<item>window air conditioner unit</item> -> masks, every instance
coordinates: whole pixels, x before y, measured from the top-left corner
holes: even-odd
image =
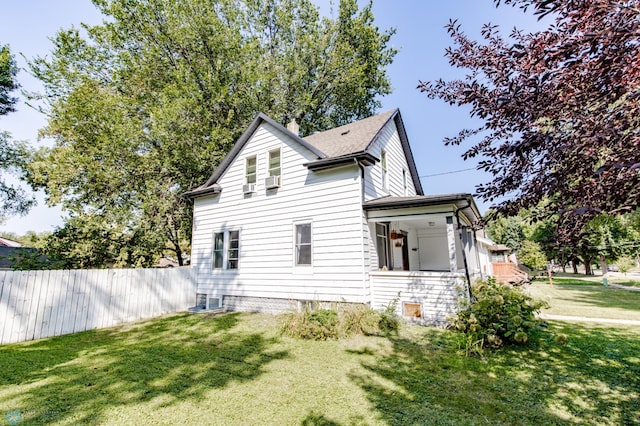
[[[280,187],[280,176],[270,176],[265,179],[265,185],[266,189],[269,189],[276,188]]]
[[[249,184],[244,184],[242,188],[243,188],[243,192],[244,194],[253,193],[255,192],[255,184],[253,183]]]
[[[221,304],[221,299],[222,298],[209,295],[207,298],[207,302],[206,309],[209,310],[218,309],[222,307]]]

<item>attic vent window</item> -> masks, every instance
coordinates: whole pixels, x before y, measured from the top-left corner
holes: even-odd
[[[341,132],[341,134],[342,136],[347,135],[350,131],[351,130],[347,130],[343,132]]]

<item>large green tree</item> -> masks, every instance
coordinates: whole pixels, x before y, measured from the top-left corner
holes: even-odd
[[[0,223],[5,216],[12,214],[24,214],[35,201],[18,185],[9,183],[3,178],[2,174],[19,172],[23,167],[28,151],[25,143],[13,140],[8,132],[0,131]],[[17,98],[11,94],[19,87],[16,78],[18,68],[8,46],[0,45],[0,117],[14,111]]]
[[[93,0],[106,19],[101,25],[61,31],[55,36],[52,56],[31,61],[32,72],[44,83],[48,123],[43,133],[56,141],[54,147],[40,150],[31,166],[30,183],[45,190],[50,204],[61,204],[74,220],[65,236],[65,246],[82,243],[83,249],[99,251],[108,244],[112,249],[109,253],[127,254],[111,260],[117,264],[148,264],[164,249],[172,250],[182,264],[191,229],[191,208],[180,195],[205,181],[253,117],[261,110],[283,124],[295,117],[305,134],[369,116],[380,106],[379,97],[391,91],[386,69],[396,52],[388,44],[393,31],[381,31],[375,26],[371,3],[359,8],[356,0],[341,0],[336,19],[322,18],[310,0]],[[99,266],[108,262],[97,255],[81,265]],[[128,247],[113,247],[117,240]],[[96,232],[98,228],[108,228],[108,232]]]
[[[524,208],[534,207],[543,199],[549,200],[546,213],[556,215],[561,225],[558,230],[566,243],[576,242],[588,222],[601,213],[613,214],[636,209],[640,203],[640,9],[638,1],[618,0],[495,0],[496,4],[504,3],[519,6],[554,21],[547,29],[531,33],[515,29],[505,37],[496,26],[486,25],[482,31],[482,40],[476,41],[467,36],[455,20],[447,26],[455,45],[445,52],[452,66],[470,70],[465,77],[458,80],[420,83],[419,88],[431,97],[443,99],[453,105],[468,106],[472,115],[483,120],[481,128],[464,130],[446,142],[454,144],[479,137],[463,156],[479,158],[479,168],[491,173],[494,180],[478,186],[478,193],[486,200],[504,199],[496,206],[500,211],[513,214]]]

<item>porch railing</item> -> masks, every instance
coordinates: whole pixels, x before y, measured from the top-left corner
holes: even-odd
[[[527,272],[520,268],[516,264],[508,262],[493,262],[492,265],[493,271],[493,275],[497,281],[513,284],[525,283],[529,281],[529,275]]]

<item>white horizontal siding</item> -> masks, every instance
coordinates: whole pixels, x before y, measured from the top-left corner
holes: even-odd
[[[370,153],[379,159],[383,150],[387,153],[387,173],[388,187],[384,189],[382,179],[382,167],[380,162],[367,168],[365,174],[365,199],[368,200],[378,198],[385,196],[413,196],[417,194],[410,173],[407,161],[405,156],[397,129],[394,121],[390,121],[370,149]],[[402,172],[406,169],[407,177],[407,193],[404,192]]]
[[[406,302],[411,303],[421,303],[423,318],[426,322],[435,323],[443,323],[450,317],[456,314],[460,298],[464,296],[464,274],[454,273],[410,272],[392,272],[370,272],[373,306],[377,309],[382,309],[398,298],[397,314],[402,315],[402,304]]]
[[[196,272],[199,292],[216,293],[222,295],[300,299],[364,301],[368,285],[363,276],[362,223],[361,195],[359,169],[355,166],[347,166],[320,172],[312,172],[302,165],[317,158],[312,153],[268,124],[262,124],[219,180],[222,190],[222,194],[195,199],[194,207],[194,230],[192,246],[192,266]],[[213,270],[213,234],[225,230],[240,230],[239,270]],[[312,222],[312,267],[294,267],[294,223]],[[281,187],[276,190],[265,190],[264,181],[267,174],[268,151],[281,148]],[[256,193],[249,195],[243,194],[245,159],[255,154],[257,159],[257,176]]]

